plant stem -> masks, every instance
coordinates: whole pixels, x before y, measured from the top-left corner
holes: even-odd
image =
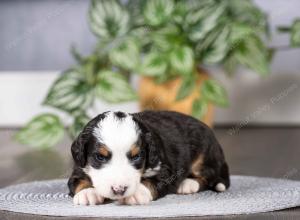
[[[281,26],[277,28],[278,31],[283,32],[290,32],[291,30],[291,28],[287,26]]]

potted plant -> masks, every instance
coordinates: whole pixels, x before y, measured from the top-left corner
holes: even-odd
[[[270,50],[264,43],[264,39],[268,37],[268,26],[266,15],[249,0],[150,0],[146,1],[134,0],[121,1],[115,0],[92,0],[89,12],[89,22],[91,29],[99,40],[93,53],[86,57],[82,57],[73,47],[72,52],[79,64],[63,72],[53,84],[42,104],[58,109],[68,116],[71,122],[65,128],[62,121],[56,114],[46,113],[34,118],[15,136],[21,143],[38,147],[47,147],[55,145],[63,136],[65,130],[71,138],[75,137],[92,115],[88,113],[98,99],[113,103],[135,100],[139,97],[142,109],[150,108],[176,110],[191,114],[211,125],[212,119],[213,105],[224,106],[228,105],[226,90],[216,81],[211,78],[205,68],[211,65],[223,67],[231,75],[239,65],[250,68],[264,76],[269,73]],[[133,74],[138,74],[141,78],[137,94],[131,87],[129,81]]]
[[[268,28],[265,14],[250,1],[212,1],[208,0],[200,1],[190,1],[154,0],[140,5],[139,16],[143,27],[147,28],[147,35],[142,39],[145,43],[144,51],[144,64],[139,71],[142,76],[139,89],[140,101],[142,108],[168,109],[191,114],[212,126],[213,114],[213,105],[224,107],[228,106],[228,101],[225,89],[216,81],[211,79],[204,66],[224,66],[228,73],[233,73],[236,67],[240,64],[252,69],[263,75],[269,74],[269,52],[262,40],[268,35]]]

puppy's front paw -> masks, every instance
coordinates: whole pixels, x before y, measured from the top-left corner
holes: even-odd
[[[193,179],[188,178],[184,180],[183,180],[177,190],[177,193],[180,194],[190,194],[195,193],[199,190],[200,186],[198,182],[197,181]]]
[[[119,201],[121,204],[134,205],[143,205],[148,204],[151,200],[152,202],[153,198],[150,191],[146,186],[141,183],[140,183],[137,189],[137,190],[134,195],[130,196]]]
[[[75,195],[73,199],[73,203],[76,205],[94,205],[103,203],[104,199],[103,197],[98,194],[94,188],[87,188],[82,190]]]

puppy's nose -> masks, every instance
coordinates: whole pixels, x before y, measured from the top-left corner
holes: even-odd
[[[124,195],[124,194],[126,191],[128,187],[126,186],[111,186],[111,189],[114,195],[120,195],[120,196]]]

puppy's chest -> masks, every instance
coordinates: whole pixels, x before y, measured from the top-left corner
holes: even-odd
[[[153,168],[147,168],[144,172],[142,176],[143,177],[151,177],[157,175],[161,168],[161,162],[159,162],[157,166]]]

